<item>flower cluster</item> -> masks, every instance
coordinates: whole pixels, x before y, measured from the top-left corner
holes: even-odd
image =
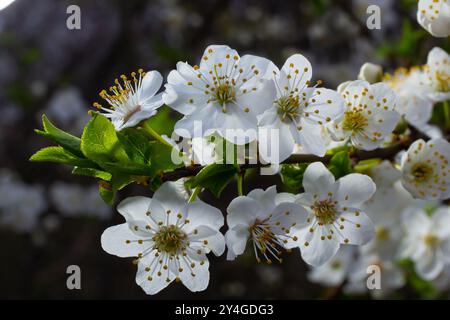
[[[310,281],[335,286],[345,284],[344,290],[351,292],[365,291],[368,266],[380,271],[382,292],[386,293],[405,284],[405,268],[398,263],[407,259],[421,278],[431,280],[447,276],[450,268],[450,210],[444,201],[450,198],[450,144],[445,138],[445,132],[431,133],[429,120],[437,104],[446,110],[450,123],[449,90],[449,56],[443,49],[435,48],[429,53],[427,65],[398,70],[393,76],[382,75],[382,68],[372,64],[363,65],[358,80],[344,82],[335,90],[321,87],[321,80],[313,82],[313,67],[301,53],[290,56],[280,69],[268,59],[252,55],[241,55],[226,45],[212,45],[207,47],[198,65],[179,62],[169,74],[165,86],[158,71],[132,73],[131,77],[121,76],[109,90],[99,93],[109,107],[94,103],[103,113],[94,113],[80,140],[60,131],[44,117],[44,131],[37,132],[58,143],[59,147],[46,148],[34,155],[32,160],[57,162],[76,166],[73,172],[101,178],[100,193],[105,200],[113,204],[115,192],[133,182],[152,188],[153,197],[128,197],[116,207],[126,222],[106,229],[101,238],[102,247],[108,253],[122,257],[132,257],[137,269],[136,282],[148,294],[156,294],[174,281],[181,282],[192,291],[206,290],[210,279],[208,253],[220,256],[227,250],[226,259],[232,261],[243,255],[254,255],[256,261],[270,264],[283,261],[283,252],[295,250],[311,268]],[[276,186],[243,192],[245,170],[256,167],[279,173],[290,192],[277,192]],[[199,199],[202,191],[208,189],[218,197],[227,184],[236,179],[238,196],[227,205],[226,214]],[[181,114],[170,137],[158,133],[151,120],[163,104]],[[69,199],[58,205],[68,206]]]
[[[450,263],[450,252],[448,247],[450,243],[450,211],[448,206],[440,205],[439,203],[413,199],[410,193],[402,186],[400,170],[396,169],[390,161],[385,161],[370,170],[370,174],[378,187],[373,197],[362,205],[363,210],[368,214],[374,225],[375,234],[372,240],[360,247],[352,246],[341,248],[333,258],[320,267],[312,268],[308,276],[310,280],[328,286],[338,286],[344,284],[344,291],[348,293],[359,294],[368,292],[366,281],[372,272],[368,269],[372,267],[377,268],[382,273],[380,287],[370,293],[376,297],[383,297],[395,290],[405,286],[407,273],[412,271],[405,266],[405,261],[414,261],[415,271],[422,279],[444,283],[448,277],[447,270]],[[442,284],[441,289],[448,289]]]
[[[375,185],[368,176],[352,174],[336,181],[330,172],[320,163],[313,163],[307,168],[303,182],[306,192],[297,196],[290,193],[277,193],[275,185],[266,190],[256,189],[245,196],[239,196],[230,203],[227,209],[227,219],[228,230],[224,237],[220,231],[225,221],[220,211],[198,199],[189,202],[174,182],[166,182],[154,193],[153,198],[139,197],[131,197],[124,200],[116,208],[125,219],[125,223],[108,228],[102,235],[102,247],[106,252],[122,257],[135,257],[135,262],[138,266],[136,281],[148,294],[155,294],[174,281],[180,281],[192,291],[200,291],[206,289],[209,281],[209,264],[206,254],[212,252],[219,256],[228,248],[227,259],[232,260],[243,253],[250,241],[257,262],[282,262],[282,252],[288,249],[299,248],[303,259],[308,263],[315,266],[321,265],[333,258],[340,246],[353,244],[360,245],[366,244],[374,235],[373,225],[367,216],[360,208],[360,204],[371,197],[375,190]]]

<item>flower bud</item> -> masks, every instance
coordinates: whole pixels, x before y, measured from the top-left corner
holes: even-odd
[[[358,79],[367,81],[371,84],[381,81],[383,72],[382,67],[379,65],[371,63],[364,63],[360,69],[359,76],[358,74]]]

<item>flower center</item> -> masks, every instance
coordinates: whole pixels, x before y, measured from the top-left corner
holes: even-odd
[[[123,124],[124,123],[128,122],[131,117],[138,112],[141,111],[141,106],[139,105],[137,105],[129,111],[126,115],[123,120]]]
[[[376,238],[382,241],[388,240],[389,238],[389,230],[387,228],[380,226],[375,228],[375,234]]]
[[[153,238],[153,240],[155,243],[155,248],[159,251],[165,252],[171,254],[175,254],[181,250],[184,250],[186,247],[186,243],[185,241],[187,237],[185,233],[176,226],[174,225],[167,226],[162,226],[157,232]]]
[[[318,201],[313,204],[311,208],[312,208],[313,213],[320,224],[330,224],[334,222],[336,218],[337,211],[334,203],[329,199],[321,201]]]
[[[281,263],[282,259],[278,257],[282,252],[278,249],[282,246],[282,242],[278,236],[273,233],[271,226],[267,220],[263,221],[256,220],[254,224],[249,227],[249,231],[252,237],[253,244],[257,262],[260,264],[261,260],[258,255],[257,251],[260,251],[265,258],[268,264],[272,264],[271,256],[277,260]]]
[[[342,263],[339,261],[333,261],[330,266],[332,270],[338,270],[342,267]]]
[[[433,168],[427,164],[425,163],[416,163],[412,168],[411,173],[413,176],[415,181],[419,182],[423,182],[426,181],[432,176],[433,172]]]
[[[430,233],[426,235],[425,235],[423,239],[424,243],[428,246],[432,247],[438,244],[439,239],[438,238],[438,237]]]
[[[447,73],[443,72],[436,71],[436,75],[437,87],[437,91],[442,92],[450,92],[450,77]]]
[[[277,100],[275,102],[278,108],[277,112],[283,122],[295,120],[299,115],[300,113],[300,99],[298,95],[296,96],[288,95],[290,96],[283,96]]]
[[[368,121],[367,119],[360,111],[352,110],[353,111],[349,111],[345,112],[344,117],[343,124],[343,128],[345,131],[349,131],[355,133],[361,132],[368,125]]]
[[[142,79],[145,75],[144,69],[139,69],[137,73],[132,71],[130,79],[125,75],[120,76],[121,81],[115,78],[114,85],[110,87],[108,91],[103,89],[98,95],[103,99],[109,104],[110,108],[114,110],[118,108],[123,108],[129,102],[130,98],[137,92],[141,85]],[[131,116],[140,110],[140,106],[138,105],[132,110],[136,110],[130,115],[127,114],[128,119],[123,122],[127,122]],[[96,102],[92,105],[98,109],[102,109],[102,105]],[[139,108],[139,110],[134,109]]]
[[[234,86],[230,84],[230,83],[227,79],[225,82],[221,82],[217,83],[215,88],[213,88],[213,95],[212,100],[217,102],[218,103],[222,106],[226,105],[226,104],[234,102],[236,98],[236,92]]]

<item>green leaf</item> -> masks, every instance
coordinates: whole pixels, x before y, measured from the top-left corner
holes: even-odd
[[[117,173],[118,174],[113,174],[111,182],[112,183],[112,187],[114,191],[118,191],[121,190],[136,180],[136,178],[130,175],[121,174]]]
[[[104,171],[92,168],[88,168],[76,167],[72,170],[72,174],[87,176],[101,179],[106,181],[110,181],[112,177],[111,173]]]
[[[142,164],[150,164],[150,158],[151,146],[148,138],[146,134],[139,130],[134,128],[128,128],[116,133],[120,142],[123,146],[129,158],[134,162]]]
[[[159,108],[157,113],[149,119],[145,121],[150,127],[161,135],[165,135],[170,137],[173,131],[176,121],[176,119],[170,114],[171,110],[168,106],[163,106]]]
[[[219,164],[212,164],[203,168],[188,184],[190,188],[195,188],[200,186],[209,190],[218,198],[223,190],[234,178],[237,172],[237,168],[233,165]]]
[[[81,140],[81,150],[86,157],[93,160],[102,166],[102,162],[128,162],[129,159],[123,147],[119,141],[113,124],[105,117],[97,113],[94,113],[92,118],[85,128]]]
[[[104,201],[106,203],[109,205],[111,205],[114,203],[115,197],[116,192],[113,190],[111,185],[104,183],[100,183],[99,186],[99,193],[101,197]]]
[[[354,167],[354,171],[360,173],[366,173],[371,169],[377,165],[383,160],[379,158],[374,158],[372,159],[362,160],[357,163]]]
[[[152,167],[149,166],[136,163],[127,163],[107,162],[102,162],[101,164],[102,168],[103,168],[114,175],[114,173],[119,173],[131,175],[140,175],[151,176],[153,175],[153,171]]]
[[[103,181],[99,184],[99,193],[101,197],[108,205],[113,205],[117,192],[136,180],[133,176],[117,173],[112,175],[111,182],[107,182]]]
[[[337,153],[331,158],[330,163],[328,167],[331,172],[332,172],[336,179],[338,179],[352,172],[351,159],[350,161],[349,153],[346,151],[341,151]]]
[[[175,169],[183,166],[183,164],[175,164],[172,160],[172,150],[176,151],[171,147],[161,143],[157,141],[149,141],[149,147],[148,152],[150,156],[151,167],[149,176],[153,177],[158,174],[163,172],[172,171]]]
[[[285,186],[292,191],[298,191],[302,187],[303,175],[308,165],[309,164],[303,163],[298,164],[282,164],[280,173],[282,181]]]
[[[85,157],[81,151],[81,139],[63,131],[52,124],[44,114],[42,117],[43,127],[44,131],[39,130],[35,130],[36,133],[45,137],[57,144],[63,147],[63,148],[80,157]]]
[[[51,147],[47,147],[40,150],[30,157],[30,161],[41,162],[50,162],[63,164],[87,168],[97,168],[97,164],[88,159],[81,158],[71,153],[63,148],[59,146],[55,146]]]

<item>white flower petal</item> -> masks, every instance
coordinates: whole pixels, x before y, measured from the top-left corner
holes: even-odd
[[[148,219],[147,215],[146,215],[148,211],[150,206],[151,198],[140,196],[136,196],[134,197],[129,197],[120,202],[117,207],[117,211],[124,217],[126,221],[135,221],[133,220],[147,221]]]
[[[138,265],[138,271],[136,275],[136,282],[148,295],[153,295],[159,292],[168,286],[176,277],[171,270],[164,270],[160,276],[157,275],[157,272],[152,273],[147,271],[146,270],[147,265],[141,262]],[[152,277],[150,282],[149,277]]]
[[[233,228],[229,229],[225,235],[226,242],[228,250],[227,256],[227,260],[234,260],[237,256],[242,254],[245,250],[248,239],[250,235],[249,231],[247,226],[241,225],[235,225]]]
[[[215,230],[219,230],[224,224],[224,218],[220,210],[204,202],[197,198],[194,202],[188,204],[187,209],[187,219],[189,219],[189,224],[186,225],[185,230],[189,231],[198,226],[206,226],[211,228]]]
[[[372,197],[376,190],[376,186],[372,179],[368,176],[363,174],[353,173],[354,174],[349,174],[341,178],[336,182],[337,186],[336,198],[342,206],[348,206],[360,204],[368,200]]]
[[[308,227],[303,229],[299,236],[301,244],[300,248],[302,257],[305,262],[315,267],[321,266],[328,261],[335,255],[341,245],[336,241],[335,237],[329,240],[326,236],[323,241],[321,236],[325,236],[328,234],[324,229],[323,233],[320,227],[313,233],[309,232]]]
[[[346,212],[342,213],[340,217],[341,218],[345,219],[345,221],[340,220],[339,225],[344,227],[339,228],[338,233],[341,237],[341,241],[346,244],[363,245],[367,243],[372,240],[375,234],[374,226],[372,222],[366,214],[358,209],[354,208],[349,208]]]
[[[253,199],[244,196],[240,196],[232,200],[227,209],[228,214],[226,219],[227,219],[228,228],[232,229],[237,225],[243,225],[248,226],[256,220],[257,215],[262,209],[261,205]]]
[[[420,257],[420,259],[416,260],[415,263],[416,270],[419,275],[426,280],[432,280],[436,278],[440,274],[444,267],[443,261],[438,255],[436,251],[432,250],[427,250],[425,254]]]
[[[144,101],[154,96],[158,91],[161,87],[163,81],[163,77],[161,75],[158,71],[148,71],[142,79],[142,86],[140,91],[139,92],[139,101]]]
[[[142,253],[145,248],[144,244],[140,244],[136,241],[143,239],[131,231],[127,223],[122,224],[118,225],[107,228],[103,233],[101,237],[101,245],[104,251],[108,252],[107,253],[121,257],[137,257],[139,253]],[[145,245],[149,246],[148,241]]]
[[[311,194],[316,195],[320,198],[327,196],[328,192],[334,191],[334,187],[335,179],[329,170],[320,162],[316,162],[309,165],[305,171],[303,178],[303,186],[306,192]]]
[[[154,194],[152,198],[159,201],[166,210],[170,210],[174,212],[181,212],[186,204],[186,200],[183,194],[181,194],[177,185],[173,182],[165,182],[160,186]]]
[[[301,90],[307,87],[307,83],[311,80],[312,76],[312,67],[310,63],[303,55],[299,54],[294,54],[287,59],[282,68],[283,73],[280,75],[283,79],[279,79],[280,87],[285,87],[283,86],[288,85],[289,89],[293,89],[297,88]]]

